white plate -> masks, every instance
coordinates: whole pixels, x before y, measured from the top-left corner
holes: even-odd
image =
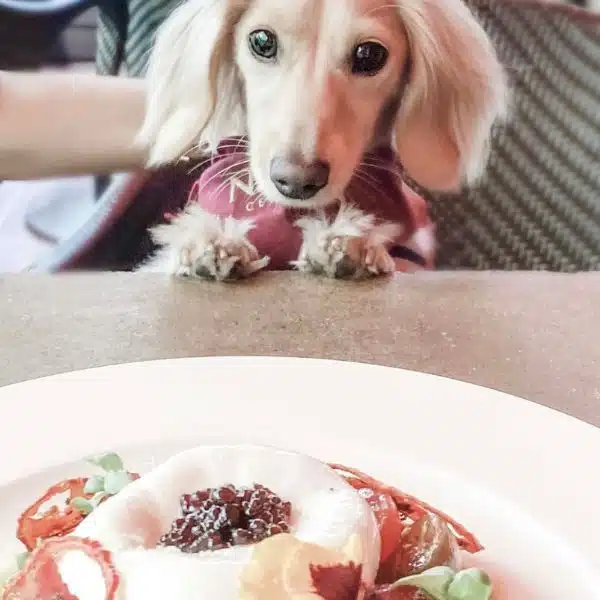
[[[600,432],[591,426],[523,400],[472,385],[413,372],[352,363],[276,358],[206,358],[130,364],[65,374],[0,389],[0,418],[3,425],[0,440],[0,553],[14,550],[15,520],[20,511],[48,485],[64,477],[89,472],[77,459],[95,452],[117,449],[133,469],[146,470],[176,451],[205,442],[256,442],[304,452],[322,459],[352,465],[427,500],[464,523],[478,535],[487,548],[479,560],[498,581],[498,600],[555,600],[600,598],[600,487],[599,482]]]

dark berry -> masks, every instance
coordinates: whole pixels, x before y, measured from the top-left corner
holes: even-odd
[[[159,545],[176,547],[187,553],[194,553],[217,550],[231,546],[255,543],[270,536],[289,531],[289,523],[291,512],[291,503],[285,502],[268,488],[258,483],[253,486],[236,488],[233,484],[182,495],[180,502],[182,516],[174,520],[169,531],[159,539]]]
[[[236,504],[231,504],[225,507],[225,511],[227,519],[228,526],[234,528],[239,526],[241,522],[243,514],[242,508]]]
[[[234,502],[236,500],[237,496],[236,490],[234,486],[229,485],[213,490],[211,495],[213,500],[228,503]]]
[[[249,527],[250,531],[257,533],[264,533],[267,529],[267,524],[264,520],[256,518],[257,519],[252,519],[249,523]]]
[[[246,545],[254,541],[254,537],[252,533],[245,529],[235,529],[232,533],[232,538],[231,540],[233,545]]]

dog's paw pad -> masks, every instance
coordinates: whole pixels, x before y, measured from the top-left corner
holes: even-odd
[[[256,249],[248,241],[234,242],[226,241],[216,243],[210,243],[203,247],[195,247],[182,251],[176,273],[179,277],[216,281],[233,281],[245,278],[265,268],[269,263],[269,257],[260,258]]]
[[[296,268],[302,271],[338,279],[361,279],[389,274],[395,271],[395,263],[384,245],[372,245],[368,239],[359,237],[332,236],[319,244],[318,248],[306,249],[303,255],[295,264]]]
[[[299,271],[341,279],[360,279],[390,274],[395,271],[395,263],[386,248],[403,232],[403,226],[390,222],[376,223],[375,218],[348,204],[342,204],[333,220],[322,214],[315,217],[303,217],[295,223],[302,230],[303,240],[298,259],[292,263]]]

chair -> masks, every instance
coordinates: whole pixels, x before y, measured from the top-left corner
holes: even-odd
[[[485,26],[507,66],[513,89],[512,117],[508,127],[498,132],[485,178],[478,187],[451,199],[429,198],[439,237],[439,267],[448,269],[586,271],[600,270],[600,16],[569,5],[526,0],[470,0],[469,4]]]
[[[445,269],[542,269],[556,271],[589,271],[600,268],[600,16],[575,7],[535,0],[468,0],[469,5],[481,20],[508,68],[513,86],[513,113],[511,123],[496,133],[489,168],[484,179],[478,187],[454,197],[428,196],[438,232],[438,267]],[[130,176],[121,193],[117,187],[111,192],[117,200],[90,221],[86,235],[75,238],[39,263],[34,270],[52,272],[74,269],[98,268],[119,270],[132,268],[152,249],[145,228],[162,220],[163,211],[183,205],[190,181],[182,170],[174,167],[167,172]]]

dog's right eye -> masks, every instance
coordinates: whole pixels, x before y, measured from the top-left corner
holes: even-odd
[[[378,42],[369,41],[358,45],[354,50],[351,59],[351,69],[353,74],[363,76],[372,76],[378,73],[385,65],[389,56],[388,50]]]
[[[254,31],[250,34],[248,39],[250,48],[253,54],[260,59],[270,61],[276,58],[278,50],[278,42],[276,36],[272,31],[262,29]]]

